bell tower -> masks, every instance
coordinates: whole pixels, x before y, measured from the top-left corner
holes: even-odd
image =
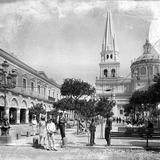
[[[100,78],[115,78],[119,77],[119,70],[120,66],[119,59],[119,53],[117,48],[115,36],[113,28],[112,20],[112,16],[110,11],[108,11],[107,14],[105,29],[103,41],[102,45],[102,49],[100,53],[101,57],[101,62],[99,63],[100,69]]]

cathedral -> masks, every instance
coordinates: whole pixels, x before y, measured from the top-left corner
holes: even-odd
[[[107,15],[105,28],[104,37],[100,54],[101,58],[99,65],[100,70],[99,77],[96,77],[96,94],[97,98],[103,96],[107,97],[115,101],[115,104],[113,108],[114,117],[116,118],[119,117],[123,119],[125,115],[124,116],[124,112],[123,105],[127,104],[129,100],[129,98],[135,90],[144,90],[148,88],[153,82],[153,78],[155,74],[159,73],[160,69],[160,56],[154,48],[150,43],[148,39],[146,41],[144,45],[143,46],[143,54],[134,61],[132,62],[130,67],[131,71],[131,77],[129,78],[120,76],[120,61],[119,63],[120,55],[118,49],[117,43],[116,42],[115,33],[113,29],[113,25],[111,12],[108,12]]]

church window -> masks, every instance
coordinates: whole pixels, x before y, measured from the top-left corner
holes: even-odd
[[[104,76],[107,77],[108,75],[108,70],[106,68],[104,71]]]
[[[111,77],[115,77],[115,69],[112,69],[111,72]]]
[[[143,67],[141,69],[141,75],[145,75],[146,73],[146,69],[147,68]]]
[[[108,60],[109,56],[107,53],[107,58]]]
[[[154,67],[150,66],[148,68],[149,75],[152,75],[153,73],[153,68]]]
[[[112,53],[110,56],[111,60],[113,57]]]

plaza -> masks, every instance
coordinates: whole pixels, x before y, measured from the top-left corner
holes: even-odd
[[[51,159],[60,160],[139,160],[160,160],[160,155],[160,76],[160,2],[131,1],[89,0],[59,0],[55,1],[51,0],[29,0],[25,1],[17,0],[2,1],[0,3],[1,16],[0,14],[0,126],[0,160],[18,160],[16,159],[35,160]],[[42,139],[47,143],[42,143]]]
[[[76,160],[80,159],[95,160],[117,160],[140,159],[147,159],[145,158],[151,159],[151,158],[155,159],[159,159],[160,157],[160,156],[157,151],[159,151],[160,147],[160,140],[149,140],[150,151],[145,150],[146,141],[145,139],[135,138],[126,138],[119,137],[115,138],[113,137],[111,141],[111,146],[106,147],[106,143],[105,139],[100,139],[100,127],[98,124],[97,128],[96,135],[96,141],[95,139],[96,145],[94,146],[87,146],[88,142],[88,136],[87,134],[83,134],[77,135],[76,132],[76,128],[66,129],[66,136],[68,140],[66,147],[62,148],[60,146],[61,142],[59,133],[58,132],[55,136],[56,144],[58,151],[49,151],[42,149],[37,149],[32,147],[33,137],[33,136],[28,137],[24,136],[17,140],[16,139],[12,141],[12,143],[5,145],[1,145],[0,155],[0,159],[7,160],[11,159],[12,157],[12,160],[21,159],[47,159],[45,158],[60,160],[60,159],[69,160],[75,159]],[[117,123],[113,124],[113,130],[117,129]],[[29,127],[28,125],[28,129],[29,131]]]

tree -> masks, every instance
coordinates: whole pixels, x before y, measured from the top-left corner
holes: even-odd
[[[72,99],[72,103],[74,104],[73,110],[75,111],[77,116],[77,120],[79,121],[79,117],[81,113],[82,110],[79,103],[80,103],[80,100],[84,100],[89,96],[90,96],[95,92],[95,88],[91,86],[91,85],[86,82],[83,81],[79,79],[70,78],[72,79],[65,79],[64,82],[61,87],[61,95],[66,97],[67,98]],[[79,123],[77,123],[77,135],[79,131]]]
[[[96,112],[100,115],[105,118],[109,118],[109,117],[113,116],[113,114],[112,109],[115,104],[114,103],[116,102],[112,101],[109,101],[108,98],[104,97],[101,97],[99,101],[97,103],[96,108]]]
[[[73,110],[74,108],[74,101],[71,100],[73,99],[66,97],[64,98],[63,98],[54,103],[54,107],[58,110],[66,111],[67,110]]]
[[[34,114],[35,116],[36,114],[36,118],[38,122],[39,122],[39,120],[40,116],[39,118],[40,114],[46,114],[46,110],[43,108],[43,104],[41,103],[39,103],[35,105],[30,108],[29,109],[29,114],[30,120]]]
[[[79,105],[77,105],[77,110],[82,118],[86,120],[86,121],[96,116],[97,116],[96,107],[95,103],[97,102],[95,100],[91,100],[91,98],[89,101],[83,100],[79,101]]]
[[[153,81],[155,82],[145,91],[140,91],[138,90],[133,93],[129,100],[129,102],[128,106],[124,106],[129,108],[125,108],[125,111],[129,113],[131,113],[133,110],[135,115],[137,110],[139,112],[142,114],[145,112],[143,111],[149,111],[151,117],[155,117],[157,114],[157,104],[160,103],[160,74],[156,74],[158,75],[155,75]]]
[[[81,98],[85,99],[87,97],[91,95],[95,92],[95,88],[93,87],[89,84],[88,83],[78,79],[73,79],[73,78],[71,79],[65,79],[64,82],[61,87],[61,95],[64,96],[69,97],[76,101],[77,100],[79,100]]]

